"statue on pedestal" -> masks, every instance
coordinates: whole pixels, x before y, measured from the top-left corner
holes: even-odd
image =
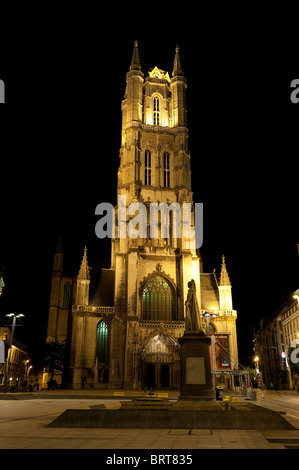
[[[196,285],[194,280],[191,280],[188,284],[189,291],[188,292],[187,299],[185,303],[186,307],[186,330],[194,332],[202,332],[202,324],[200,315],[200,311],[198,306],[196,290]]]
[[[2,269],[0,269],[0,296],[1,296],[4,285],[5,287],[4,278],[4,273]]]

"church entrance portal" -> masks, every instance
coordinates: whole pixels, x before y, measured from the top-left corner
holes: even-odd
[[[180,385],[180,347],[175,339],[168,337],[163,334],[158,334],[150,339],[146,344],[141,354],[142,364],[142,383],[145,388],[154,388],[158,389],[165,388],[175,388],[179,389]]]
[[[155,371],[155,366],[152,364],[148,364],[146,367],[146,387],[149,388],[156,388]]]
[[[170,386],[170,376],[169,365],[163,364],[161,367],[161,387],[164,388],[169,388]]]

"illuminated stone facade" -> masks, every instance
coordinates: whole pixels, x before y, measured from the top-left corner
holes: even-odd
[[[71,328],[69,372],[68,380],[73,388],[90,387],[128,388],[137,389],[145,387],[180,388],[180,347],[178,340],[185,332],[185,305],[189,281],[195,280],[199,310],[218,314],[210,323],[210,330],[215,333],[229,335],[232,367],[238,360],[236,329],[236,312],[232,308],[231,286],[224,261],[219,285],[214,273],[210,274],[201,273],[202,264],[195,247],[190,249],[184,237],[175,239],[171,232],[163,239],[159,222],[157,238],[151,238],[149,226],[146,238],[120,238],[120,222],[128,223],[134,216],[127,215],[125,222],[116,218],[115,237],[112,241],[111,258],[111,269],[100,269],[99,283],[90,291],[97,268],[90,269],[86,249],[77,279],[71,280],[63,276],[59,248],[56,254],[57,259],[54,268],[47,342],[66,339]],[[122,119],[120,161],[118,179],[117,196],[126,196],[126,207],[133,203],[143,203],[150,213],[150,203],[182,204],[189,203],[194,207],[191,185],[191,162],[188,144],[186,97],[187,82],[182,70],[179,49],[176,49],[172,76],[156,67],[151,69],[146,76],[141,70],[138,47],[136,41],[127,80],[125,97],[122,103]],[[73,284],[72,327],[67,327],[67,308],[62,306],[65,298],[65,285]],[[194,213],[192,212],[192,226],[194,229]],[[117,206],[115,213],[119,214]]]

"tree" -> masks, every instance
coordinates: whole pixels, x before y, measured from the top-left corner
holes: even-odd
[[[51,380],[53,380],[56,371],[62,372],[64,367],[65,347],[65,341],[61,342],[57,341],[53,341],[45,344],[45,348],[44,363],[44,367],[47,368],[51,376]]]
[[[243,368],[249,372],[249,374],[250,380],[253,387],[255,387],[257,383],[257,378],[256,369],[254,368],[248,367]]]

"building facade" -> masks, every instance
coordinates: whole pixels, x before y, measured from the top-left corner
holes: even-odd
[[[7,384],[8,390],[12,388],[16,389],[27,380],[28,376],[28,368],[29,358],[26,346],[16,339],[14,339],[14,343],[11,348],[10,357],[9,371],[9,375],[7,378]],[[0,363],[0,389],[4,388],[5,380],[5,374],[7,374],[6,367],[7,369],[7,359],[11,341],[11,330],[7,327],[0,327],[0,340],[4,341],[5,349],[5,353],[6,363]]]
[[[204,315],[209,312],[214,315],[209,324],[209,332],[227,340],[226,346],[230,353],[230,359],[223,367],[233,368],[238,362],[237,336],[236,329],[237,312],[233,310],[231,286],[224,257],[219,282],[215,273],[203,273],[201,259],[194,242],[190,243],[182,229],[181,238],[173,236],[173,212],[169,217],[170,231],[164,234],[160,212],[157,221],[157,232],[153,238],[149,222],[152,205],[191,204],[190,220],[194,231],[194,204],[191,183],[191,159],[188,144],[186,97],[187,82],[182,69],[179,48],[176,48],[172,79],[168,73],[154,66],[146,76],[141,70],[138,45],[135,41],[122,108],[121,146],[117,188],[118,202],[116,209],[115,234],[111,244],[111,269],[103,269],[89,263],[85,247],[78,277],[65,277],[63,273],[63,252],[59,243],[54,258],[47,338],[47,342],[68,342],[68,384],[76,389],[84,387],[99,387],[139,389],[143,387],[168,388],[180,388],[180,346],[178,340],[185,332],[185,304],[190,280],[195,280],[198,304],[203,317],[199,319],[206,330],[207,325]],[[136,236],[124,237],[122,231],[134,218],[128,206],[138,208],[141,202],[146,209],[146,226],[145,233],[136,232]]]
[[[292,367],[292,360],[291,351],[299,346],[299,303],[297,298],[287,303],[269,319],[261,320],[259,331],[256,332],[255,341],[255,352],[258,358],[259,363],[258,367],[262,376],[262,380],[269,389],[271,381],[275,389],[289,389],[298,388],[299,374],[299,369],[297,375],[296,368]]]

